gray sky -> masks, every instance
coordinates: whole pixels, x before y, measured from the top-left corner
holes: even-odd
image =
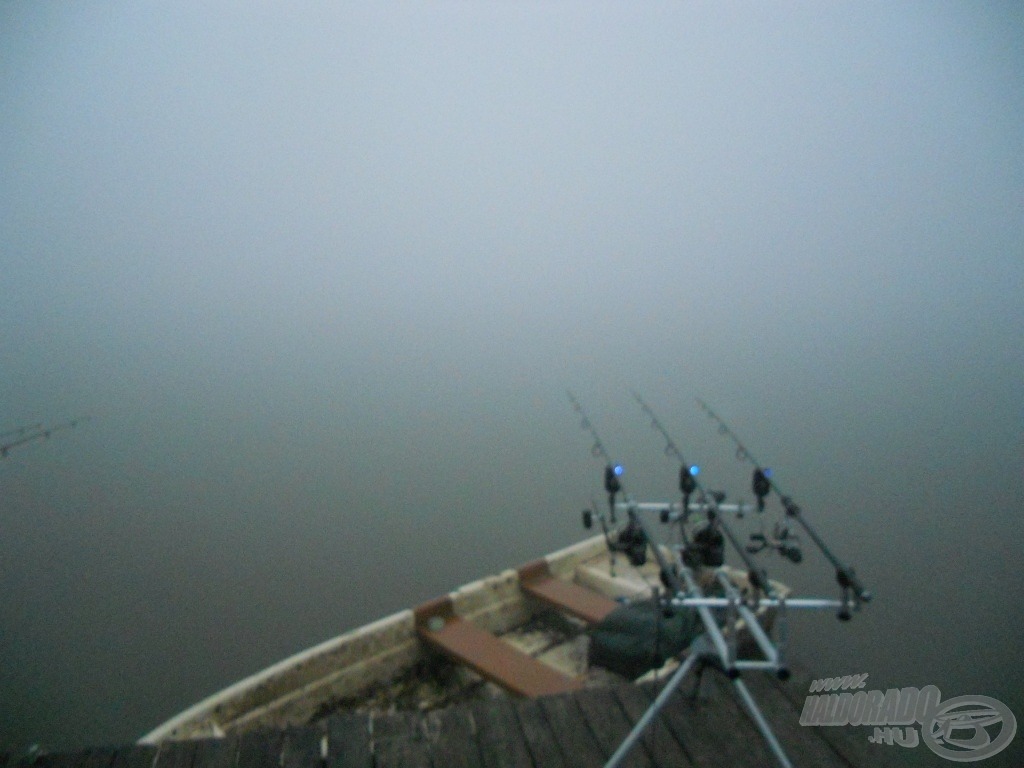
[[[953,553],[977,563],[945,586],[958,596],[1020,567],[1024,392],[1024,20],[1017,4],[331,4],[3,3],[0,19],[0,427],[91,415],[84,428],[14,452],[2,464],[0,655],[17,660],[0,678],[0,721],[14,722],[12,740],[82,743],[130,738],[214,689],[321,638],[573,540],[577,509],[601,488],[563,392],[579,392],[639,496],[669,497],[674,475],[627,393],[642,390],[716,484],[744,495],[750,480],[692,403],[698,394],[717,407],[761,454],[788,472],[786,484],[888,598],[864,624],[882,633],[914,609],[925,624],[951,605],[923,596]],[[862,627],[841,649],[857,672],[891,672],[893,685],[930,684],[943,672],[930,655],[860,658],[870,633]],[[952,647],[1006,626],[999,599],[973,609],[974,635],[950,635]],[[997,678],[965,674],[947,683],[953,693],[999,694]]]

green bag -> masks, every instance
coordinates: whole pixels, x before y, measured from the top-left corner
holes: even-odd
[[[589,629],[590,642],[588,652],[588,662],[632,679],[661,666],[669,659],[685,650],[703,630],[702,622],[695,609],[661,608],[653,598],[620,607],[611,612],[603,621]]]

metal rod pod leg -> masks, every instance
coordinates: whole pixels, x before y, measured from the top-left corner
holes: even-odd
[[[794,768],[792,764],[765,718],[742,680],[738,678],[732,681],[752,719],[778,761],[783,768]]]
[[[692,653],[680,668],[676,671],[648,709],[636,724],[605,765],[605,768],[616,768],[622,761],[642,735],[654,718],[667,702],[669,698],[700,658],[700,653]]]

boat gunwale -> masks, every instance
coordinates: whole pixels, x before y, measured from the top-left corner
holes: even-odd
[[[282,692],[222,722],[216,717],[233,703],[241,703],[248,697],[257,697],[261,690],[285,685],[289,675],[295,675],[312,662],[327,658],[360,640],[395,632],[398,643],[406,633],[409,641],[416,641],[413,609],[407,608],[314,645],[250,675],[208,696],[154,728],[136,742],[141,745],[154,745],[166,740],[224,735],[224,728],[236,722],[243,723],[275,709],[275,705],[286,706],[298,696],[322,685],[352,665],[342,665],[311,680],[299,681]],[[471,619],[477,614],[493,610],[495,605],[494,597],[486,595],[498,582],[508,582],[508,586],[517,587],[519,577],[515,569],[508,570],[470,582],[448,593],[459,613]],[[557,577],[571,577],[578,564],[601,553],[606,545],[603,535],[596,535],[550,553],[543,558]],[[525,605],[527,598],[519,592],[518,600]]]

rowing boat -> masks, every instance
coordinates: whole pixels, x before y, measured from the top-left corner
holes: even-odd
[[[477,580],[438,598],[345,633],[285,659],[206,698],[142,736],[140,744],[236,734],[260,728],[278,728],[314,723],[338,711],[428,710],[480,697],[543,695],[624,682],[623,676],[589,662],[590,632],[621,607],[647,600],[659,586],[659,569],[653,562],[638,567],[610,551],[606,537],[598,534],[525,565]],[[747,573],[725,566],[719,569],[743,596],[751,593]],[[674,654],[661,665],[635,678],[638,682],[665,675],[681,663]],[[735,631],[737,643],[745,638],[742,618],[722,628],[726,636]],[[758,619],[770,626],[772,608],[760,608]],[[783,584],[771,582],[776,594],[784,597],[790,592]]]
[[[721,669],[777,762],[785,768],[793,765],[741,676],[746,671],[768,672],[785,681],[791,675],[783,657],[787,608],[836,610],[838,619],[846,621],[872,597],[851,569],[836,557],[804,517],[799,506],[775,484],[771,470],[758,463],[727,424],[704,403],[699,404],[737,446],[737,457],[754,465],[752,484],[759,517],[770,494],[778,495],[784,514],[769,537],[764,526],[744,545],[723,515],[731,512],[741,519],[749,509],[744,502],[724,504],[725,493],[706,490],[697,478],[699,467],[688,463],[652,409],[635,392],[633,396],[665,440],[665,453],[679,461],[680,503],[636,502],[624,492],[622,465],[614,462],[576,396],[568,396],[592,442],[591,454],[602,460],[608,515],[593,507],[582,514],[586,529],[599,522],[603,533],[516,568],[479,580],[423,604],[339,636],[270,667],[198,703],[142,737],[141,744],[239,734],[258,729],[279,729],[317,723],[342,712],[426,711],[481,697],[519,696],[532,698],[569,693],[588,687],[607,686],[667,677],[666,683],[607,761],[608,768],[619,767],[692,671],[699,687],[705,667]],[[753,561],[751,555],[776,552],[795,564],[803,560],[799,538],[788,529],[791,520],[801,527],[834,568],[842,599],[790,598],[790,590]],[[663,523],[678,524],[681,545],[668,547],[653,539],[642,518],[655,511]],[[742,571],[724,564],[726,541],[747,567]],[[616,512],[625,512],[628,522],[616,529]],[[769,635],[777,617],[778,642]]]

